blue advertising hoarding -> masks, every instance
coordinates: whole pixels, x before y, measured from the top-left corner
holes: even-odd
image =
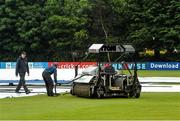
[[[140,70],[180,70],[180,62],[138,62],[137,65],[137,69]],[[29,68],[32,69],[39,69],[48,67],[48,62],[29,62],[28,65],[29,63]],[[0,69],[15,69],[16,65],[16,62],[0,62]],[[120,63],[112,63],[113,67],[117,70],[125,69],[123,65]],[[134,67],[134,63],[129,62],[128,64],[127,62],[127,65],[129,69],[133,69]],[[106,64],[107,63],[102,63],[102,65]]]
[[[138,62],[137,65],[137,69],[140,70],[180,70],[180,62]],[[120,63],[114,63],[112,64],[114,68],[118,70],[125,69],[123,65]],[[134,67],[134,63],[130,63],[132,62],[128,63],[127,64],[129,69],[133,69]]]
[[[31,68],[44,68],[48,67],[48,62],[33,62],[33,67]]]
[[[147,70],[180,70],[180,62],[147,62]]]
[[[16,67],[16,62],[0,62],[0,69],[12,69]]]
[[[126,68],[120,63],[113,63],[112,66],[117,70],[121,70]],[[146,63],[137,63],[137,69],[140,70],[146,70]],[[133,63],[127,63],[127,65],[129,69],[133,69],[135,66],[135,64]]]
[[[44,68],[48,67],[48,62],[28,62],[29,68],[32,69],[37,69]],[[15,69],[16,65],[16,62],[0,62],[0,69]]]

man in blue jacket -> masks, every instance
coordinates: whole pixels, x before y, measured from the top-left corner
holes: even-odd
[[[46,87],[47,91],[47,95],[50,96],[56,96],[53,92],[53,88],[54,86],[53,81],[51,77],[52,74],[54,74],[54,82],[57,83],[57,64],[53,64],[53,66],[47,68],[43,71],[42,76],[45,82]]]
[[[17,93],[19,93],[19,91],[21,87],[22,86],[23,86],[26,93],[27,94],[31,93],[30,92],[27,87],[25,83],[25,77],[26,73],[27,73],[29,77],[29,69],[28,62],[26,56],[26,52],[23,51],[21,54],[21,55],[17,60],[16,66],[16,70],[15,74],[17,77],[19,73],[20,79],[19,83],[15,91]]]

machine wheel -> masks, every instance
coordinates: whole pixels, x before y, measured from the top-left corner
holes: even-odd
[[[140,96],[141,90],[141,86],[138,86],[137,88],[134,96],[136,97],[134,98],[139,98]]]
[[[72,88],[70,91],[71,96],[72,95],[74,95],[72,92]]]
[[[140,97],[141,90],[141,86],[139,85],[137,85],[134,89],[129,92],[129,97],[133,97],[138,98]]]
[[[71,89],[70,92],[71,95],[75,95],[73,89]]]
[[[104,89],[102,87],[98,87],[96,90],[97,98],[101,99],[102,98],[104,97]]]
[[[131,93],[130,91],[129,96],[131,99],[134,95],[134,93],[132,92]]]
[[[76,85],[73,85],[70,91],[71,96],[72,95],[76,95],[74,93],[74,86]]]
[[[140,93],[136,93],[135,96],[135,98],[139,98],[140,97]]]

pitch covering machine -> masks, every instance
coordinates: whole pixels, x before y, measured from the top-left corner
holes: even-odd
[[[125,61],[121,61],[122,66],[124,66],[124,67],[128,73],[129,74],[122,73],[122,71],[117,70],[113,67],[111,62],[110,62],[104,66],[102,66],[102,61],[101,63],[98,59],[98,63],[97,66],[91,67],[88,68],[83,71],[82,74],[76,76],[73,80],[72,86],[71,89],[71,94],[74,95],[82,97],[95,97],[99,98],[110,97],[133,97],[138,98],[140,97],[141,89],[141,85],[138,79],[137,72],[137,68],[135,58],[134,56],[131,57],[134,57],[134,66],[133,71],[129,69],[127,64]],[[121,53],[121,56],[116,59],[116,62],[122,57],[128,54],[135,54],[135,50],[133,46],[129,44],[125,45],[119,45],[99,44],[92,44],[89,49],[89,53],[92,54],[97,54],[97,59],[99,54],[104,53]]]

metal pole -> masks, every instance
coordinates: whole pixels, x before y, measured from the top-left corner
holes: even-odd
[[[57,95],[57,91],[56,88],[57,84],[56,82],[54,86],[55,90],[55,95]]]

